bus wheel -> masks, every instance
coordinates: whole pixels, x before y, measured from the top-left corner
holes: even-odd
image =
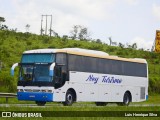
[[[65,102],[63,102],[63,105],[66,106],[71,106],[73,104],[74,100],[74,95],[71,91],[67,91],[66,95]]]
[[[46,102],[40,101],[36,101],[36,104],[39,106],[45,106]]]
[[[117,105],[122,106],[128,106],[130,104],[131,100],[130,98],[131,98],[130,94],[127,92],[124,94],[123,101],[122,103],[117,103]]]
[[[128,106],[129,105],[131,101],[130,99],[130,95],[127,91],[124,95],[123,102],[123,106]]]
[[[106,106],[108,104],[105,102],[96,102],[96,104],[95,102],[96,106]]]

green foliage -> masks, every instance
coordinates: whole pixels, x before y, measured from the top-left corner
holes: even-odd
[[[14,78],[10,76],[10,69],[13,64],[17,62],[20,62],[21,56],[24,51],[33,49],[54,48],[80,48],[96,50],[103,51],[110,54],[111,55],[116,55],[120,57],[133,58],[142,58],[147,59],[149,66],[149,92],[152,93],[160,93],[160,64],[159,60],[160,58],[160,54],[154,53],[149,52],[141,50],[136,50],[132,48],[125,48],[120,43],[119,47],[111,46],[104,44],[99,40],[95,41],[88,41],[74,40],[68,39],[68,37],[67,36],[63,36],[63,38],[58,37],[54,37],[42,36],[29,33],[22,33],[20,32],[18,33],[14,31],[2,30],[0,30],[0,61],[2,61],[3,65],[3,66],[0,72],[0,81],[4,81],[2,82],[5,83],[5,86],[0,88],[0,91],[6,91],[11,92],[16,91],[16,87],[18,75],[18,70],[16,71],[16,75]]]
[[[3,72],[0,72],[0,81],[3,81],[0,83],[3,83],[2,90],[5,92],[15,92],[16,88],[16,85],[13,83],[15,83],[14,78],[10,76],[9,72],[5,71],[1,71]],[[1,91],[1,87],[0,89]],[[4,90],[4,88],[5,88],[5,89]]]

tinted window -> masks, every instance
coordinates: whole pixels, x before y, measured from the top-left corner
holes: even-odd
[[[56,56],[56,63],[61,64],[67,65],[66,64],[66,54],[60,53],[59,52]]]
[[[69,60],[68,62],[69,70],[72,71],[90,72],[97,73],[111,74],[120,75],[133,76],[146,77],[147,75],[147,68],[146,64],[137,63],[129,62],[114,60],[98,58],[89,57],[83,56],[69,55]]]

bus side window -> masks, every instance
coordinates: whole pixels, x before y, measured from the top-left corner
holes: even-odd
[[[56,62],[57,64],[61,64],[66,65],[66,54],[60,53],[59,52],[56,56]]]

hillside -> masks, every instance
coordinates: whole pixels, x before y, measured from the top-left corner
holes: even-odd
[[[18,62],[20,62],[21,56],[23,52],[23,51],[27,50],[45,48],[58,48],[75,47],[103,51],[108,53],[111,55],[116,55],[120,57],[133,58],[143,58],[147,60],[149,65],[149,92],[152,93],[160,93],[160,61],[159,63],[160,58],[160,54],[153,53],[141,50],[137,50],[130,48],[125,48],[109,46],[105,44],[94,42],[96,41],[86,41],[74,40],[70,40],[63,38],[52,37],[50,38],[46,36],[41,36],[33,34],[27,33],[17,33],[13,31],[4,31],[0,30],[0,62],[2,62],[0,73],[0,92],[16,92],[16,87],[18,75],[18,71],[16,68],[16,73],[15,77],[11,77],[10,74],[10,69],[13,63]]]

